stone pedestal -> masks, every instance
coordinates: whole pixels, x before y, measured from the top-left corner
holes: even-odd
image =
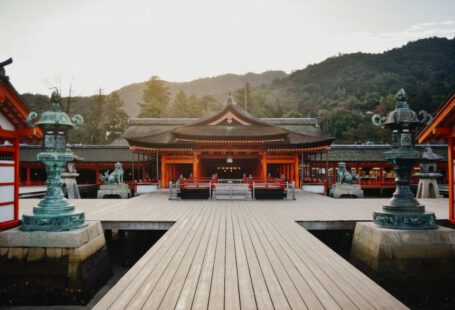
[[[131,192],[128,186],[128,184],[122,183],[120,184],[109,184],[101,185],[100,188],[97,193],[97,197],[98,199],[107,198],[119,198],[126,199],[131,197]]]
[[[12,301],[16,304],[58,304],[79,303],[83,304],[89,301],[99,288],[106,283],[112,273],[110,261],[107,251],[104,235],[100,222],[88,222],[86,227],[72,231],[58,232],[44,232],[38,231],[30,232],[22,231],[17,228],[0,232],[0,302],[5,305]]]
[[[455,230],[439,226],[437,229],[429,230],[403,230],[379,228],[374,223],[362,223],[358,222],[356,226],[353,239],[351,253],[351,261],[362,269],[366,267],[366,271],[372,271],[374,275],[385,278],[392,279],[397,279],[405,277],[409,279],[423,280],[432,278],[445,279],[455,279]]]
[[[80,174],[76,173],[63,172],[61,176],[62,178],[62,182],[64,187],[66,187],[69,200],[70,199],[79,199],[81,198],[78,187],[76,179],[79,175]]]
[[[359,198],[363,198],[364,196],[363,190],[362,190],[360,185],[358,184],[343,184],[337,183],[332,185],[332,187],[330,191],[330,196],[334,198],[339,198],[343,196],[355,197]]]

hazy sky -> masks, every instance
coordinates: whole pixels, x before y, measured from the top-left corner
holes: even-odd
[[[433,36],[455,37],[455,0],[338,0],[228,0],[224,1],[210,0],[124,0],[0,0],[0,61],[12,56],[15,62],[5,69],[19,92],[36,92],[50,94],[49,87],[59,86],[65,96],[70,83],[75,90],[74,95],[93,95],[100,86],[107,93],[131,83],[144,81],[154,74],[168,81],[184,81],[227,73],[263,72],[270,69],[291,72],[339,53],[358,52],[379,52],[400,46],[411,40]]]

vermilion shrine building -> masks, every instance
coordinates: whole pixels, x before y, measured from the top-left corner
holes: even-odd
[[[42,137],[42,133],[40,129],[27,127],[26,120],[29,112],[28,108],[5,74],[3,66],[11,63],[12,59],[0,64],[0,229],[8,228],[18,225],[18,190],[20,182],[20,171],[19,162],[20,142],[26,142],[39,141]]]
[[[455,100],[455,92],[449,98],[438,110],[434,116],[433,122],[424,129],[417,137],[419,144],[425,141],[433,143],[439,143],[444,142],[448,144],[447,155],[447,174],[449,194],[449,221],[453,224],[455,224],[455,179]]]
[[[277,119],[257,118],[242,109],[234,102],[232,97],[228,96],[221,110],[209,116],[199,119],[132,119],[124,136],[128,142],[132,151],[149,157],[153,156],[160,172],[161,187],[169,187],[169,182],[177,179],[182,176],[186,178],[209,178],[216,174],[221,179],[240,179],[250,175],[254,178],[282,178],[295,183],[296,187],[301,187],[301,178],[299,174],[299,166],[304,160],[305,156],[326,153],[334,138],[319,133],[317,119]]]

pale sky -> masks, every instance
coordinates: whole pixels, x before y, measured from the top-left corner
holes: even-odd
[[[411,40],[434,36],[453,38],[455,34],[455,1],[451,0],[289,0],[180,0],[131,0],[127,1],[107,0],[0,0],[0,62],[12,56],[15,63],[5,68],[17,91],[49,94],[52,86],[61,87],[64,96],[72,83],[75,95],[93,95],[100,87],[107,93],[132,83],[145,81],[153,74],[165,80],[179,82],[228,73],[262,72],[268,70],[283,70],[289,73],[340,53],[363,52],[375,53],[401,46]]]

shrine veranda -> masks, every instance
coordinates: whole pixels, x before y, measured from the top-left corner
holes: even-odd
[[[168,190],[161,190],[153,193],[124,200],[76,200],[78,210],[86,212],[87,221],[100,220],[105,230],[168,230],[100,301],[95,308],[175,308],[255,308],[322,308],[399,309],[405,306],[312,235],[304,227],[311,229],[352,229],[357,221],[371,221],[372,212],[379,209],[388,199],[334,199],[297,190],[296,200],[282,201],[271,200],[257,201],[168,200]],[[428,210],[436,213],[438,220],[447,219],[447,199],[421,199]],[[38,201],[34,199],[21,199],[20,204],[21,213],[29,214]]]

